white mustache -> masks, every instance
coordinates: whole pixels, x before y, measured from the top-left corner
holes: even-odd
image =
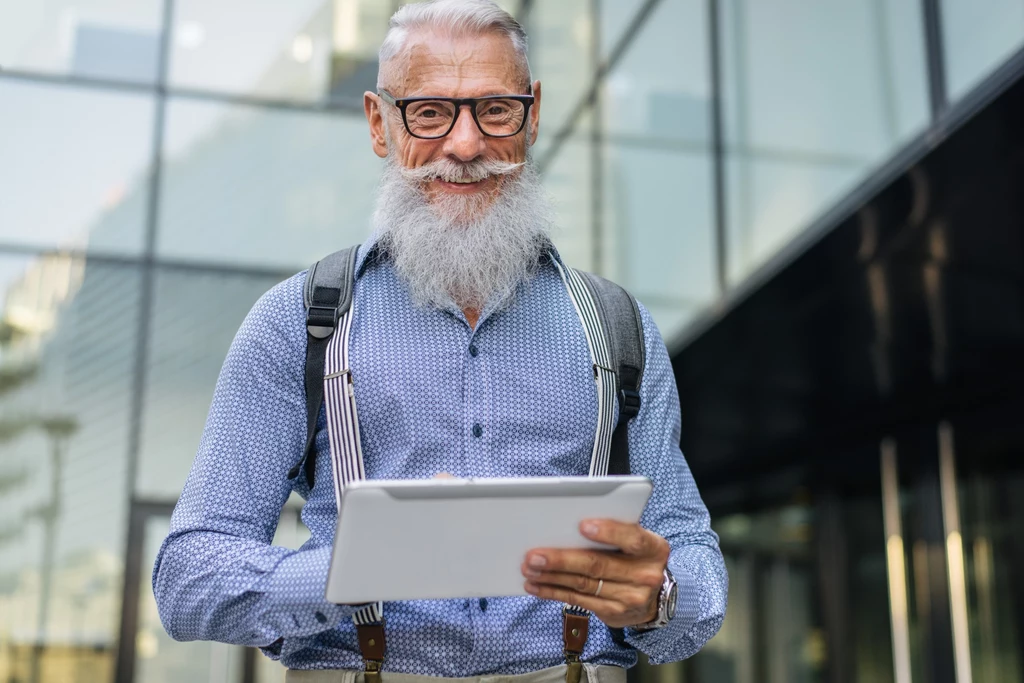
[[[503,176],[508,175],[523,167],[525,162],[515,163],[489,159],[481,159],[468,162],[459,162],[449,158],[442,158],[419,167],[413,168],[400,167],[400,172],[405,179],[411,182],[428,182],[438,178],[448,182],[477,182],[492,176]]]

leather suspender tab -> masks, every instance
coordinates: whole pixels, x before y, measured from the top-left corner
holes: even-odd
[[[360,649],[364,662],[365,668],[364,677],[365,683],[380,683],[381,679],[380,673],[384,659],[386,646],[384,623],[364,625],[357,625],[357,636]]]
[[[563,629],[564,651],[567,665],[566,676],[566,683],[580,683],[582,671],[582,664],[581,659],[588,636],[589,622],[589,615],[582,615],[571,612],[567,609],[563,609]]]
[[[588,616],[578,615],[570,613],[566,613],[564,617],[564,634],[565,652],[574,654],[578,656],[582,656],[588,636],[589,620]]]

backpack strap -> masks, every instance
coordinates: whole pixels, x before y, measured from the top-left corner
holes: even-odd
[[[351,306],[352,299],[355,261],[358,247],[354,246],[334,253],[315,263],[307,272],[303,295],[306,310],[307,340],[305,367],[305,389],[307,424],[307,435],[301,459],[288,473],[288,479],[295,479],[304,468],[307,484],[313,489],[316,457],[315,441],[317,420],[323,404],[325,359],[328,345],[338,325],[339,320],[347,314]]]
[[[625,289],[610,281],[593,274],[580,271],[583,280],[588,286],[606,338],[617,385],[616,394],[619,405],[619,413],[612,437],[608,469],[609,475],[626,475],[630,473],[628,437],[628,424],[639,412],[641,406],[640,387],[645,366],[645,340],[639,308],[635,299]]]

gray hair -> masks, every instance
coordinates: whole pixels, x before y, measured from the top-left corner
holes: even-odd
[[[492,0],[432,0],[424,3],[409,4],[402,7],[391,17],[388,31],[379,52],[378,88],[386,87],[386,79],[394,73],[390,63],[403,52],[409,34],[415,29],[426,28],[438,29],[452,35],[470,35],[494,32],[502,34],[509,38],[520,63],[520,69],[526,80],[524,85],[528,86],[532,79],[527,53],[528,49],[528,37],[521,24]]]

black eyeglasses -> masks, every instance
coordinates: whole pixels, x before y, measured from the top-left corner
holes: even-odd
[[[397,99],[384,89],[377,93],[386,102],[401,110],[404,125],[411,136],[422,139],[437,139],[447,136],[454,127],[463,106],[469,106],[479,130],[486,136],[502,138],[515,136],[525,128],[529,110],[535,99],[533,95],[501,95],[473,98],[417,97]]]

